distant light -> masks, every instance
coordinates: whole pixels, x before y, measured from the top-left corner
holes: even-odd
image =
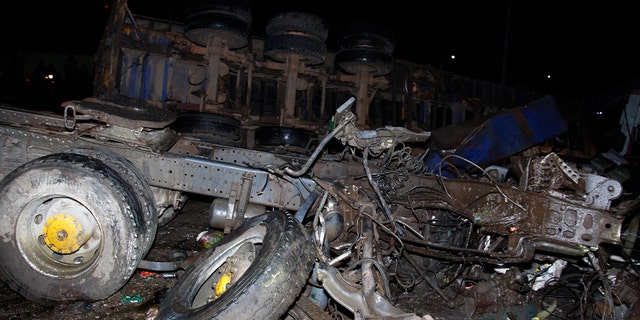
[[[549,74],[547,74],[547,79],[550,79],[551,77],[551,75]]]
[[[598,111],[597,110],[596,115],[603,115],[603,112],[602,111]]]
[[[49,74],[45,76],[45,79],[48,80],[53,80],[54,77],[53,74]]]
[[[447,67],[452,67],[454,64],[453,60],[457,59],[455,54],[450,54],[449,56],[449,60],[443,56],[440,61],[440,69],[444,69],[446,63]],[[451,61],[451,62],[449,61],[450,59]]]

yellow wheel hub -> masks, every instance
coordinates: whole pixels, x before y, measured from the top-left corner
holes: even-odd
[[[84,232],[82,224],[73,216],[65,214],[55,214],[47,219],[43,228],[44,241],[51,250],[61,254],[68,254],[76,251],[90,238],[90,233]]]
[[[228,288],[232,280],[233,276],[234,275],[230,272],[225,272],[221,277],[217,283],[215,287],[215,298],[217,298],[223,294]]]

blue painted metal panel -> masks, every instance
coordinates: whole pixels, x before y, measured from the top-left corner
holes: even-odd
[[[454,177],[476,165],[483,167],[541,143],[567,131],[567,126],[556,106],[554,99],[550,96],[545,96],[522,107],[511,109],[493,116],[482,123],[463,139],[453,152],[439,151],[435,150],[429,153],[424,161],[430,173],[441,174],[446,177]],[[449,165],[442,165],[445,161]]]
[[[164,102],[168,100],[186,103],[200,103],[200,97],[191,93],[203,88],[206,84],[207,68],[196,61],[179,60],[173,57],[159,54],[151,54],[137,49],[123,49],[121,60],[121,73],[118,87],[120,94],[135,99],[143,99],[153,101]]]
[[[123,49],[121,60],[121,65],[120,80],[118,86],[120,94],[135,99],[141,98],[141,94],[142,74],[141,72],[143,68],[140,63],[140,57],[144,55],[144,52],[137,50]]]
[[[149,95],[150,90],[150,86],[153,80],[151,77],[151,70],[152,72],[151,61],[148,55],[145,55],[143,62],[142,73],[142,85],[139,99],[152,100]],[[160,101],[159,99],[155,101]]]

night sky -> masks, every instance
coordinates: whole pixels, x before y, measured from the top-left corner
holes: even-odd
[[[259,1],[253,0],[253,35],[264,36],[265,23],[275,14],[287,11],[307,12],[325,18],[329,27],[328,49],[335,49],[335,34],[346,25],[353,22],[368,22],[383,25],[395,34],[394,58],[443,68],[463,76],[496,82],[501,82],[502,63],[506,62],[504,83],[509,86],[520,86],[562,94],[595,95],[640,77],[640,57],[634,53],[638,38],[637,12],[631,1],[587,2],[558,5],[559,1],[506,0],[484,1],[461,1],[457,0],[417,2],[409,1],[386,1],[378,4],[370,1]],[[3,11],[4,45],[34,50],[94,54],[109,13],[109,9],[113,2],[108,0],[69,0],[71,1],[17,2],[17,8]],[[187,0],[128,0],[132,13],[184,22]],[[448,58],[452,54],[456,55],[455,61]]]

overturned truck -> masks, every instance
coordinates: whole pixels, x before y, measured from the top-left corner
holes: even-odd
[[[353,97],[336,110],[334,130],[329,131],[310,154],[272,152],[215,144],[200,137],[175,133],[169,126],[175,115],[167,110],[89,98],[65,103],[61,115],[18,110],[5,105],[0,111],[1,160],[0,209],[3,214],[0,276],[13,289],[32,301],[48,302],[105,299],[119,290],[142,264],[159,227],[177,215],[191,193],[211,198],[210,225],[227,233],[221,242],[187,267],[161,305],[160,318],[228,318],[232,317],[277,318],[290,312],[315,315],[327,312],[327,299],[341,306],[353,318],[417,319],[429,314],[394,302],[397,295],[415,289],[433,293],[453,308],[457,305],[449,289],[466,287],[468,310],[481,313],[487,298],[473,290],[485,282],[524,297],[531,286],[522,272],[536,261],[548,263],[565,259],[602,271],[610,254],[623,255],[622,232],[634,201],[615,202],[624,193],[619,182],[596,174],[582,172],[553,153],[541,155],[528,150],[512,158],[511,174],[505,177],[478,166],[460,167],[455,178],[437,172],[457,166],[444,155],[439,168],[428,169],[426,158],[432,150],[413,151],[410,145],[423,145],[430,137],[428,132],[417,133],[398,127],[359,131],[350,108]],[[339,141],[345,150],[334,154],[326,149],[330,141]],[[509,268],[498,279],[491,268]],[[554,103],[549,96],[531,103]],[[466,280],[478,283],[475,287],[464,286]]]
[[[243,1],[209,1],[192,8],[185,26],[131,15],[124,1],[118,1],[104,39],[94,97],[62,103],[60,112],[23,110],[6,104],[0,107],[0,237],[0,277],[9,287],[30,300],[44,303],[103,300],[120,290],[136,270],[158,266],[145,258],[155,240],[157,229],[173,220],[193,194],[210,201],[209,224],[226,234],[220,242],[186,266],[160,305],[158,319],[266,319],[277,318],[429,319],[430,309],[419,299],[428,297],[449,308],[464,306],[468,317],[498,310],[527,301],[550,265],[570,264],[599,278],[597,296],[606,313],[623,304],[630,315],[639,295],[621,279],[635,278],[633,250],[637,221],[637,195],[625,193],[620,182],[538,147],[567,129],[552,97],[544,96],[476,121],[470,130],[428,131],[391,125],[376,126],[370,105],[379,98],[392,104],[398,102],[387,74],[395,68],[391,56],[391,39],[358,27],[343,38],[341,50],[332,58],[345,73],[330,74],[321,67],[326,57],[326,30],[320,19],[301,13],[288,13],[275,17],[268,26],[269,39],[249,44],[250,7]],[[410,77],[403,80],[406,95],[419,86],[428,99],[437,88]],[[268,91],[284,99],[274,104]]]

